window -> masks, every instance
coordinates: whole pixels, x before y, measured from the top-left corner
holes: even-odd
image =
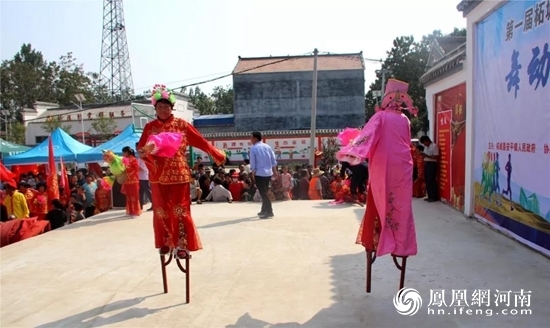
[[[141,128],[144,128],[145,126],[148,122],[148,118],[146,117],[140,117],[140,122]]]
[[[35,142],[37,145],[43,142],[43,141],[48,139],[48,136],[36,136],[35,138]]]

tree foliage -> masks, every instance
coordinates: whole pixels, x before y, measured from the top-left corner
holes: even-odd
[[[108,100],[108,94],[105,88],[100,86],[98,73],[87,73],[71,52],[60,57],[58,61],[47,61],[41,52],[33,48],[31,44],[24,44],[11,60],[5,60],[1,62],[0,93],[1,97],[0,104],[1,109],[10,111],[8,121],[17,121],[22,122],[21,110],[25,108],[33,108],[33,104],[37,101],[42,101],[56,103],[62,106],[71,104],[75,100],[75,94],[83,94],[86,99],[86,103],[100,103]]]
[[[321,165],[323,165],[327,167],[327,168],[331,168],[333,166],[338,163],[338,161],[336,157],[336,153],[341,149],[338,145],[337,140],[336,138],[329,138],[325,141],[323,141],[323,147],[322,149],[323,153],[321,157]]]
[[[108,117],[102,116],[94,120],[91,124],[93,129],[95,133],[93,134],[102,138],[107,139],[113,137],[117,127],[117,123],[115,121],[112,117]]]
[[[405,36],[397,37],[393,42],[393,47],[387,52],[387,56],[382,65],[382,70],[389,70],[385,77],[386,81],[390,78],[398,79],[409,83],[409,88],[408,92],[419,110],[417,118],[411,118],[411,132],[414,135],[421,131],[427,132],[429,126],[425,96],[425,88],[420,82],[420,77],[426,72],[429,53],[429,46],[433,38],[444,36],[440,30],[435,30],[431,34],[422,37],[420,41],[416,42],[412,36]],[[377,78],[370,86],[365,99],[365,108],[367,120],[374,115],[374,108],[379,99],[373,98],[373,91],[382,89],[382,74],[377,74]],[[456,28],[447,36],[465,36],[467,30]]]
[[[215,87],[210,95],[205,94],[197,85],[194,89],[190,89],[189,94],[190,100],[194,106],[199,112],[201,115],[224,114],[233,114],[233,89],[230,85],[225,87],[221,86]]]
[[[23,145],[25,145],[25,136],[26,128],[24,124],[20,122],[16,121],[10,124],[9,123],[9,127],[7,131],[6,140],[7,141],[18,144]]]
[[[61,116],[52,116],[47,118],[45,122],[42,124],[42,128],[45,132],[50,133],[51,133],[57,129],[60,128],[69,134],[72,127],[71,125],[64,125],[62,119],[61,121]]]

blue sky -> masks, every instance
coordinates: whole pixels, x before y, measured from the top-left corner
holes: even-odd
[[[321,52],[344,53],[363,51],[365,58],[385,58],[385,52],[391,48],[393,39],[398,36],[413,34],[417,39],[437,28],[449,33],[455,27],[465,27],[466,21],[456,9],[459,0],[376,1],[350,0],[331,1],[287,0],[272,1],[230,0],[125,0],[124,5],[125,19],[135,91],[140,94],[156,83],[163,83],[172,88],[232,72],[239,55],[245,57],[279,55],[298,55],[311,52],[317,47]],[[26,1],[22,0],[0,0],[0,39],[1,59],[11,59],[23,43],[30,43],[44,54],[47,60],[56,60],[62,55],[71,51],[87,71],[99,71],[102,29],[103,0]],[[374,71],[379,67],[379,63],[367,63],[365,74],[367,87],[375,78]],[[208,91],[214,86],[231,84],[231,77],[201,86]]]

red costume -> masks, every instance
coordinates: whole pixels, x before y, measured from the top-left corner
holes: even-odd
[[[139,166],[137,160],[134,156],[130,155],[123,160],[125,168],[126,175],[126,179],[123,184],[121,191],[126,197],[126,215],[137,216],[141,215],[141,210],[139,198],[139,186],[140,184],[138,172],[139,172]]]
[[[49,203],[48,200],[48,191],[44,192],[36,191],[33,198],[32,202],[33,204],[32,208],[33,210],[33,214],[38,217],[38,220],[45,220],[46,216],[48,212]]]
[[[97,188],[95,192],[96,210],[100,213],[108,211],[111,207],[111,191],[107,189],[103,188]]]
[[[155,238],[155,247],[194,251],[202,249],[202,244],[190,212],[190,170],[185,155],[188,145],[201,149],[207,153],[219,164],[225,162],[225,153],[215,148],[190,124],[182,119],[171,116],[166,120],[155,119],[145,126],[140,140],[138,144],[138,150],[145,156],[144,160],[149,168],[149,178],[152,193],[154,213],[153,221]],[[182,137],[181,143],[177,152],[173,157],[164,157],[149,153],[142,153],[147,143],[149,136],[158,134],[163,132],[179,133]]]

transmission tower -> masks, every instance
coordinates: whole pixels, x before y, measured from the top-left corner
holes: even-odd
[[[128,47],[127,42],[122,0],[104,0],[101,58],[100,71],[100,85],[107,91],[111,101],[119,101],[128,100],[133,96],[134,91]]]

